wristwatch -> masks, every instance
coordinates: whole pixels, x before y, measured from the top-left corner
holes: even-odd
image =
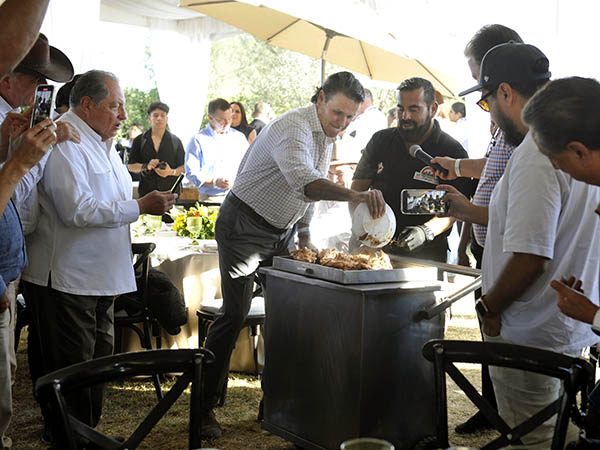
[[[495,313],[491,311],[490,310],[484,301],[483,297],[476,301],[475,306],[476,311],[481,318],[488,316],[492,317],[497,315],[499,313]]]
[[[599,307],[594,316],[592,324],[592,331],[597,334],[600,335],[600,309]]]

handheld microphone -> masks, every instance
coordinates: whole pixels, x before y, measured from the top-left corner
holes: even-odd
[[[430,163],[433,157],[425,152],[419,145],[415,144],[410,147],[408,151],[411,156],[421,161],[447,176],[449,171],[437,163]]]

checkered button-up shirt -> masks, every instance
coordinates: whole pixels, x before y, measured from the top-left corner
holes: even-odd
[[[319,179],[326,178],[332,152],[334,140],[325,135],[317,114],[316,104],[307,107],[295,109],[284,114],[265,127],[249,148],[241,162],[232,191],[240,199],[276,228],[283,229],[289,228],[299,221],[310,223],[314,208],[314,201],[304,195],[304,186]]]
[[[499,131],[496,137],[490,142],[486,162],[476,191],[471,202],[475,205],[488,207],[493,189],[502,176],[515,147],[505,142],[504,132]],[[479,245],[484,246],[486,237],[487,227],[485,226],[473,223],[473,232],[476,240]]]

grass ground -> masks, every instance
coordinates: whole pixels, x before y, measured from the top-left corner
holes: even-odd
[[[216,409],[216,414],[225,431],[223,438],[203,445],[223,450],[294,450],[294,445],[261,429],[256,417],[261,392],[259,380],[251,376],[232,374],[229,380],[229,388],[226,407]],[[104,412],[100,428],[112,435],[129,435],[153,404],[155,398],[152,383],[142,381],[134,381],[107,386]],[[42,424],[38,409],[32,397],[28,371],[25,336],[24,330],[18,354],[18,370],[13,396],[14,416],[8,434],[14,441],[13,450],[39,450],[47,448],[40,441]],[[183,395],[142,444],[140,449],[165,450],[178,450],[187,449],[189,391]],[[448,413],[451,444],[477,448],[492,438],[492,433],[483,433],[466,436],[455,435],[453,431],[455,425],[462,422],[472,415],[475,410],[464,394],[450,381],[448,387]],[[454,315],[450,321],[446,335],[448,339],[480,340],[471,300],[467,298],[459,302],[453,307]],[[480,385],[479,367],[465,365],[460,368],[476,387]],[[169,388],[169,380],[164,387]]]

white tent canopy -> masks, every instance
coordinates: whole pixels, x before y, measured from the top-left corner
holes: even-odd
[[[202,120],[207,91],[211,41],[239,31],[228,25],[177,6],[177,1],[169,0],[52,0],[41,31],[49,37],[50,43],[64,51],[73,63],[77,74],[91,69],[108,69],[102,65],[118,52],[130,53],[128,39],[133,25],[147,28],[149,32],[149,44],[156,83],[162,100],[170,106],[170,129],[185,142],[197,131]],[[99,21],[115,22],[131,26],[107,28]],[[130,63],[143,65],[142,55],[131,55]],[[107,31],[118,33],[118,48],[106,44],[115,42],[114,36],[107,36]],[[111,69],[120,78],[119,67]],[[133,88],[138,85],[129,83]]]

